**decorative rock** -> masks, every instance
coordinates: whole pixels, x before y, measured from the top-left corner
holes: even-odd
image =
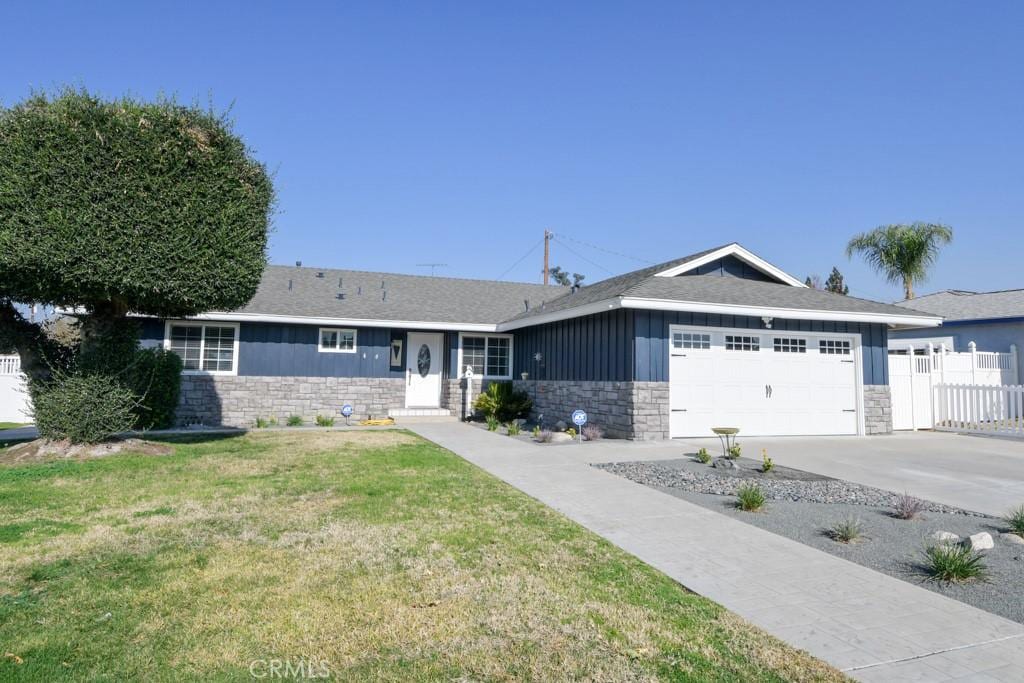
[[[990,534],[986,532],[981,532],[972,535],[962,541],[962,544],[974,550],[986,550],[994,548],[994,542]]]
[[[732,459],[725,457],[717,457],[712,462],[712,467],[722,469],[739,469],[738,464]]]
[[[560,443],[569,442],[573,440],[573,438],[564,432],[553,432],[551,436],[551,443]]]
[[[952,544],[960,542],[960,537],[956,534],[945,531],[935,531],[931,536],[932,539],[941,543],[947,543]]]
[[[1000,534],[1000,540],[1012,544],[1020,545],[1024,545],[1024,537],[1015,533],[1009,532],[1005,532]]]
[[[564,432],[568,426],[566,422],[560,419],[555,425],[556,430],[560,432]]]

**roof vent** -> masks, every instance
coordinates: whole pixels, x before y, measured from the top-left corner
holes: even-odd
[[[288,281],[288,290],[292,290],[293,282],[290,278]]]
[[[361,295],[361,286],[358,286],[357,289],[357,294]]]
[[[525,311],[529,311],[530,307],[529,300],[525,298],[523,302],[524,304]]]
[[[382,292],[382,301],[386,301],[387,293],[386,289],[385,291]]]
[[[340,277],[339,277],[338,282],[338,286],[340,289],[343,285],[343,279]]]
[[[382,278],[381,283],[381,289],[384,289],[385,287],[385,282]]]
[[[302,262],[301,260],[297,260],[295,263],[296,267],[300,267],[302,266]]]
[[[342,292],[338,292],[336,295],[336,299],[339,300],[344,300],[346,295]]]
[[[324,278],[324,274],[321,270],[320,272],[317,272],[316,276],[318,279],[322,279]]]

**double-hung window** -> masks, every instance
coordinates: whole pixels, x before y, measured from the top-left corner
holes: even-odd
[[[357,335],[356,330],[352,329],[328,328],[320,328],[319,333],[319,352],[326,352],[351,353],[356,353],[356,339]]]
[[[233,324],[215,323],[168,322],[165,338],[165,348],[177,354],[182,358],[184,371],[188,373],[237,374],[238,326]]]
[[[475,376],[491,379],[509,379],[511,375],[512,342],[510,337],[506,336],[482,335],[464,335],[461,339],[461,349],[462,361],[460,370],[464,371],[467,366],[472,367]]]

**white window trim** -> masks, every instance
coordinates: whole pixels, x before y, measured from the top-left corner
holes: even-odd
[[[318,351],[322,353],[357,353],[358,347],[358,330],[353,328],[344,328],[322,327],[318,328],[317,343]],[[322,345],[322,337],[324,332],[339,332],[339,347],[340,345],[340,333],[347,332],[351,332],[353,339],[353,349],[347,349],[338,348],[334,349],[325,349]]]
[[[240,344],[240,327],[238,323],[212,321],[170,320],[165,321],[164,350],[171,351],[171,326],[186,327],[201,327],[200,356],[201,365],[205,348],[205,327],[230,327],[234,329],[234,338],[232,360],[232,369],[228,371],[214,371],[198,369],[197,370],[183,369],[182,374],[192,375],[229,376],[237,376]]]
[[[479,333],[470,332],[459,332],[459,339],[458,365],[456,377],[461,378],[465,371],[465,365],[463,359],[464,337],[482,337],[486,339],[484,353],[484,370],[483,379],[494,380],[508,380],[512,379],[512,375],[514,362],[514,336],[507,334]],[[503,376],[486,374],[487,362],[487,352],[489,348],[489,339],[500,338],[509,340],[508,364],[509,374]]]

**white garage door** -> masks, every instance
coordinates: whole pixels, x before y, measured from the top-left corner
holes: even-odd
[[[825,335],[762,330],[687,328],[672,326],[670,336],[670,397],[672,437],[709,436],[713,427],[739,427],[742,435],[821,435],[858,433],[856,337],[848,335]]]

